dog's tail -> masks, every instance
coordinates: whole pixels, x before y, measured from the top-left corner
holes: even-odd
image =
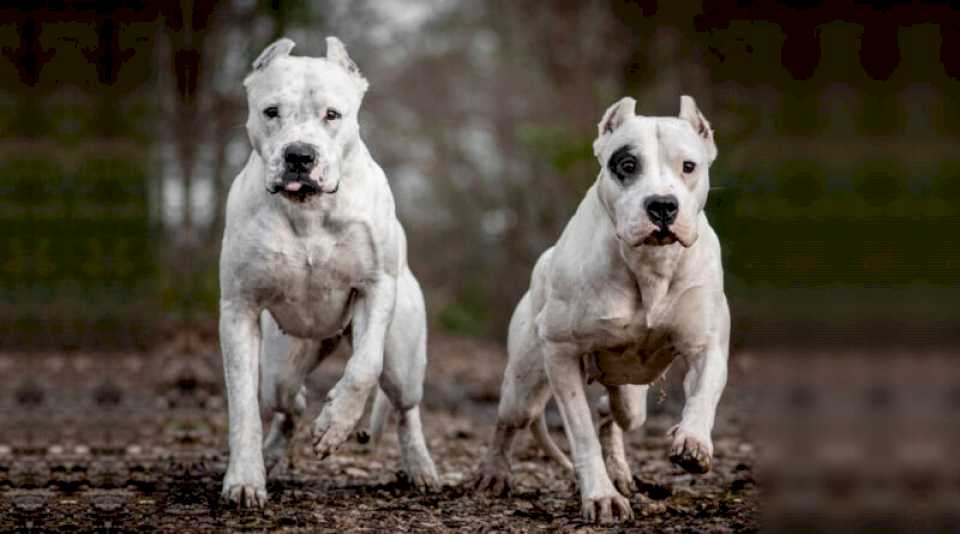
[[[369,435],[369,448],[376,448],[379,444],[382,438],[383,433],[389,421],[390,416],[393,411],[393,407],[391,402],[382,389],[378,387],[375,395],[370,418]]]
[[[536,420],[531,426],[531,431],[538,444],[549,457],[571,472],[574,468],[573,464],[563,451],[559,448],[550,436],[546,421],[545,412],[541,412]]]

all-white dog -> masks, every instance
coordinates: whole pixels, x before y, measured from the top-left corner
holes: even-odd
[[[418,488],[436,487],[439,479],[423,438],[419,411],[426,361],[426,327],[422,291],[407,264],[405,234],[395,214],[395,204],[385,175],[360,139],[357,114],[368,85],[338,39],[329,37],[326,58],[290,57],[294,42],[283,38],[263,50],[245,81],[249,106],[247,131],[254,150],[230,189],[220,265],[220,330],[229,413],[229,464],[223,482],[223,497],[242,506],[263,506],[266,500],[266,469],[283,457],[306,401],[303,383],[306,374],[342,343],[349,343],[353,351],[343,375],[327,397],[327,402],[312,427],[315,452],[323,459],[347,439],[362,416],[368,396],[380,383],[374,409],[373,433],[378,433],[390,405],[400,413],[399,438],[404,468]],[[258,373],[262,403],[274,413],[269,435],[263,441],[258,396]]]
[[[689,366],[684,382],[686,402],[680,423],[672,429],[671,460],[693,474],[709,471],[713,451],[711,436],[716,408],[726,381],[730,319],[724,291],[719,241],[703,212],[709,189],[709,168],[717,154],[713,131],[691,97],[683,96],[679,118],[636,116],[634,98],[624,98],[605,111],[593,149],[602,169],[555,246],[543,253],[533,271],[530,290],[522,297],[511,320],[508,339],[509,359],[501,392],[496,433],[475,480],[480,489],[501,493],[509,488],[510,451],[517,431],[535,422],[533,433],[551,456],[577,472],[584,519],[605,522],[633,517],[627,497],[636,489],[624,451],[623,432],[633,430],[645,421],[647,388],[680,356]],[[572,464],[548,437],[542,413],[552,393],[558,404],[574,458]],[[585,388],[587,378],[600,382],[608,389],[600,404],[599,438],[593,424]]]

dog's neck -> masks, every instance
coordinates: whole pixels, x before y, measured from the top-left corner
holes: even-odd
[[[679,274],[678,266],[683,255],[687,250],[678,243],[664,246],[643,246],[636,248],[628,246],[618,240],[620,255],[633,276],[640,294],[646,317],[647,326],[651,327],[660,322],[668,308],[668,295],[670,290]]]
[[[609,261],[622,262],[628,274],[633,280],[639,293],[645,315],[645,321],[648,327],[652,326],[660,322],[668,309],[670,291],[674,286],[676,280],[682,276],[682,268],[681,259],[693,249],[684,247],[679,243],[662,246],[645,245],[638,247],[631,247],[620,240],[617,236],[614,221],[600,199],[596,185],[588,192],[588,204],[594,212],[593,217],[604,222],[599,234],[603,236],[596,244],[612,255]]]

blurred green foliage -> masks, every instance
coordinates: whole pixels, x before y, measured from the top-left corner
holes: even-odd
[[[543,156],[557,172],[566,175],[578,170],[583,170],[584,164],[596,162],[591,149],[593,138],[576,131],[571,130],[569,125],[561,124],[541,125],[533,123],[525,123],[518,128],[517,136],[521,143],[536,153]]]
[[[482,281],[473,280],[465,282],[458,294],[455,295],[453,300],[442,308],[438,313],[437,320],[440,326],[447,331],[464,335],[479,336],[488,335],[490,324],[490,303]]]
[[[154,285],[156,266],[151,248],[146,189],[148,171],[141,157],[118,154],[84,154],[82,164],[66,161],[41,142],[4,155],[0,164],[0,187],[4,192],[0,204],[0,285],[4,301],[0,309],[0,346],[62,348],[132,346],[145,346],[155,310]]]

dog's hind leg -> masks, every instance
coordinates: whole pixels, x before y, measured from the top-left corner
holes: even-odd
[[[601,400],[599,408],[600,422],[599,435],[607,472],[616,489],[625,496],[629,496],[637,489],[626,457],[623,436],[624,431],[631,431],[641,426],[646,418],[646,398],[648,385],[624,385],[608,387],[608,392]]]
[[[409,270],[405,269],[398,281],[397,299],[393,317],[387,332],[384,355],[384,364],[380,385],[386,398],[375,399],[378,420],[374,423],[381,428],[388,410],[384,403],[391,405],[399,414],[398,436],[401,456],[405,472],[419,490],[430,490],[439,488],[439,479],[424,438],[420,416],[420,408],[423,392],[423,384],[427,360],[426,349],[426,323],[424,301],[419,285]]]
[[[390,421],[390,417],[394,410],[391,402],[381,387],[376,390],[371,411],[368,436],[370,449],[376,449],[380,444],[384,430]]]
[[[529,291],[521,300],[511,321],[508,342],[509,357],[501,389],[497,423],[493,440],[476,473],[473,484],[478,490],[500,495],[508,493],[510,489],[510,466],[512,447],[517,433],[531,425],[543,412],[550,396],[543,358],[533,325]]]
[[[262,342],[261,361],[261,394],[262,406],[272,412],[271,426],[263,444],[265,465],[268,473],[285,457],[289,457],[287,450],[296,428],[297,420],[304,412],[306,405],[306,393],[303,383],[305,378],[330,350],[323,351],[321,343],[292,337],[284,334],[268,311],[263,311],[261,315]]]

